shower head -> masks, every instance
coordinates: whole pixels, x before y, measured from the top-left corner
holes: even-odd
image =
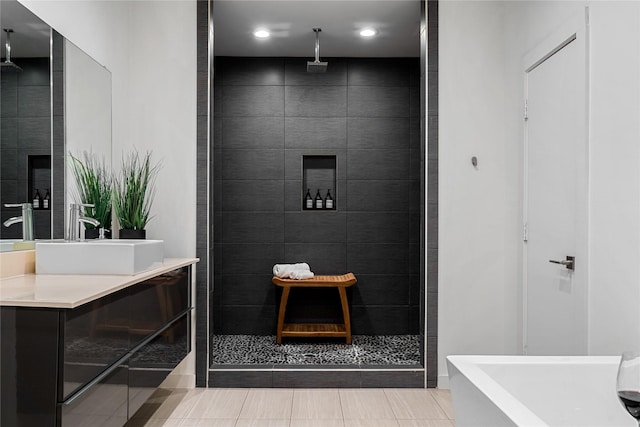
[[[326,72],[328,66],[328,62],[324,62],[320,61],[319,54],[319,33],[322,31],[321,28],[312,28],[316,35],[315,48],[315,61],[307,61],[307,73],[319,73]]]
[[[308,61],[307,64],[307,72],[310,73],[321,73],[326,72],[328,64],[328,62],[314,61]]]
[[[4,72],[4,71],[13,72],[21,72],[22,68],[18,66],[14,63],[10,61],[6,61],[1,62],[0,65],[0,70]]]
[[[23,70],[21,68],[11,61],[11,43],[10,39],[11,37],[11,33],[13,33],[12,29],[5,29],[4,30],[6,34],[6,38],[5,49],[6,53],[4,62],[0,63],[0,69],[4,71],[16,71],[18,72]]]

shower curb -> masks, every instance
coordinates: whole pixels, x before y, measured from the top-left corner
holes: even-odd
[[[218,365],[209,369],[209,378],[208,387],[213,388],[385,388],[389,387],[398,388],[424,388],[425,368],[413,366],[376,367],[344,367],[336,366],[314,367],[297,365],[293,366],[253,367],[233,365]]]

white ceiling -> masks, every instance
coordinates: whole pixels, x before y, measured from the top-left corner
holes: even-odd
[[[216,0],[213,7],[214,25],[214,52],[216,56],[245,56],[314,57],[315,35],[312,28],[320,27],[320,57],[399,57],[419,57],[420,0],[352,0],[348,1],[328,0],[286,0],[282,1],[262,0]],[[357,32],[365,26],[374,27],[379,34],[369,39],[362,38]],[[270,29],[272,36],[268,39],[256,39],[252,32],[259,27]]]
[[[320,35],[320,57],[419,57],[420,0],[351,0],[347,1],[329,0],[214,0],[215,54],[221,56],[256,56],[313,57],[315,40],[314,27],[322,28]],[[49,56],[49,26],[15,0],[1,0],[2,28],[13,28],[12,41],[12,58]],[[374,27],[379,33],[371,39],[364,39],[358,35],[359,30],[366,26]],[[256,39],[252,32],[258,27],[268,28],[273,35],[268,39]],[[1,31],[1,51],[0,56],[4,57],[5,33]]]

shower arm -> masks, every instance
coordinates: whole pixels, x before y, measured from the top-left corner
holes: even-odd
[[[11,63],[11,47],[10,34],[14,31],[10,29],[5,29],[6,35],[5,52],[5,62]]]
[[[320,62],[319,57],[319,32],[322,30],[319,28],[313,28],[313,32],[314,31],[316,36],[315,47],[315,61],[316,63]]]

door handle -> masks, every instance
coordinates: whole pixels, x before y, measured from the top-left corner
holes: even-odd
[[[573,256],[566,256],[566,260],[559,260],[561,261],[555,260],[549,260],[550,263],[559,264],[565,266],[568,270],[575,271],[575,257]]]

